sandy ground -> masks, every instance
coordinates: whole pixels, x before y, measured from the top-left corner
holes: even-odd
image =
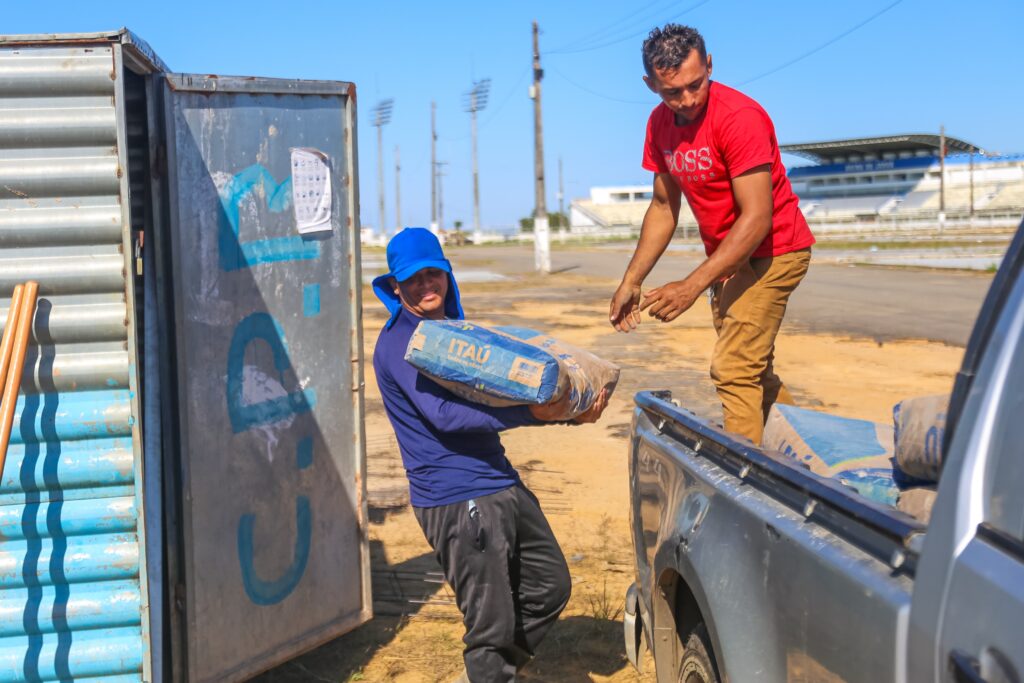
[[[462,287],[468,318],[482,323],[529,325],[593,350],[623,367],[622,380],[601,422],[595,425],[522,428],[502,436],[510,459],[539,498],[568,559],[573,581],[573,600],[521,677],[523,681],[654,681],[653,673],[637,674],[625,658],[621,626],[622,597],[633,578],[633,560],[628,531],[627,439],[634,392],[650,388],[670,388],[683,405],[701,415],[720,420],[719,408],[707,372],[714,335],[704,300],[671,325],[646,320],[634,334],[616,334],[607,323],[607,299],[595,295],[607,281],[563,272],[544,282],[522,281]],[[461,672],[462,623],[409,507],[392,503],[392,507],[370,511],[376,618],[359,629],[262,676],[260,681],[449,681]],[[777,369],[800,405],[877,421],[890,421],[892,405],[904,397],[949,391],[963,349],[932,342],[905,340],[890,342],[816,334],[787,323],[778,342]],[[402,490],[404,482],[372,372],[368,364],[366,393],[370,489]],[[366,356],[369,360],[384,314],[368,289],[364,291]]]

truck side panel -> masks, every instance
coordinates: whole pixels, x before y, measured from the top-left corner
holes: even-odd
[[[635,415],[633,462],[634,528],[642,609],[654,623],[648,626],[662,678],[679,652],[662,646],[666,626],[664,615],[678,612],[675,605],[656,604],[681,591],[664,590],[671,577],[681,576],[703,610],[721,675],[731,681],[837,680],[874,682],[899,679],[902,665],[896,652],[902,652],[912,581],[905,576],[893,576],[888,566],[712,462],[658,427],[642,408]]]

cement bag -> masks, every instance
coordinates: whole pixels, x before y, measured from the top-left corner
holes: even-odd
[[[765,449],[779,451],[803,464],[816,474],[837,480],[869,499],[889,505],[896,505],[899,489],[893,467],[893,427],[864,420],[841,417],[776,403],[770,411],[761,443]]]
[[[949,395],[937,395],[906,399],[894,405],[893,412],[895,435],[895,454],[897,466],[907,475],[929,482],[937,482],[942,468],[941,446],[944,434]]]
[[[934,485],[932,486],[920,486],[909,488],[900,492],[897,504],[897,509],[926,524],[929,522],[937,493]]]
[[[464,321],[424,321],[420,322],[410,339],[405,358],[421,372],[467,400],[494,406],[525,404],[544,404],[569,392],[569,410],[563,419],[569,419],[589,409],[603,387],[613,392],[620,368],[589,353],[531,329],[510,327],[488,328]]]

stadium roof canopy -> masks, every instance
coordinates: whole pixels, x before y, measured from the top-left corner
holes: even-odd
[[[887,152],[892,153],[909,152],[915,155],[923,150],[938,156],[940,144],[940,136],[936,134],[902,134],[888,136],[837,140],[794,144],[780,145],[780,151],[801,156],[819,163],[832,163],[836,157],[847,157],[851,154],[865,155],[870,154],[880,157]],[[973,144],[955,137],[945,136],[947,154],[951,152],[966,152],[985,153],[982,149]]]

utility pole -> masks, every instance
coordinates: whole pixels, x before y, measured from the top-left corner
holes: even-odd
[[[372,125],[377,127],[378,147],[378,177],[379,199],[379,217],[378,228],[381,234],[385,234],[385,211],[383,147],[382,132],[383,126],[390,122],[394,99],[386,99],[379,102],[372,111]]]
[[[551,272],[550,253],[550,240],[545,195],[541,95],[541,83],[543,72],[540,63],[538,22],[532,21],[533,53],[533,83],[530,90],[530,95],[534,102],[535,154],[535,208],[534,217],[535,263],[536,270],[544,275]]]
[[[443,184],[442,180],[444,175],[443,168],[449,162],[438,161],[436,164],[437,194],[437,210],[438,230],[444,230],[443,207]]]
[[[395,146],[395,186],[396,216],[395,220],[396,226],[396,232],[402,230],[400,191],[400,150],[398,145]]]
[[[558,198],[559,206],[559,212],[562,218],[565,219],[564,198],[563,169],[562,158],[563,157],[559,156],[558,164],[559,180]],[[561,228],[564,230],[566,226],[562,225]]]
[[[437,134],[436,131],[436,103],[432,101],[431,104],[431,220],[430,227],[431,231],[436,233],[438,230],[437,199],[437,172],[436,149]]]
[[[969,174],[970,198],[969,217],[973,220],[975,210],[974,165],[974,156],[976,149],[972,144],[969,153]]]
[[[940,229],[945,220],[945,161],[946,147],[944,125],[940,125],[940,147],[939,151],[940,163],[940,204],[939,213]]]
[[[474,82],[473,87],[466,94],[467,99],[464,109],[470,113],[471,123],[472,154],[473,192],[473,210],[474,242],[480,244],[481,226],[480,214],[477,139],[477,112],[484,109],[487,104],[491,79],[486,78],[482,80]]]

